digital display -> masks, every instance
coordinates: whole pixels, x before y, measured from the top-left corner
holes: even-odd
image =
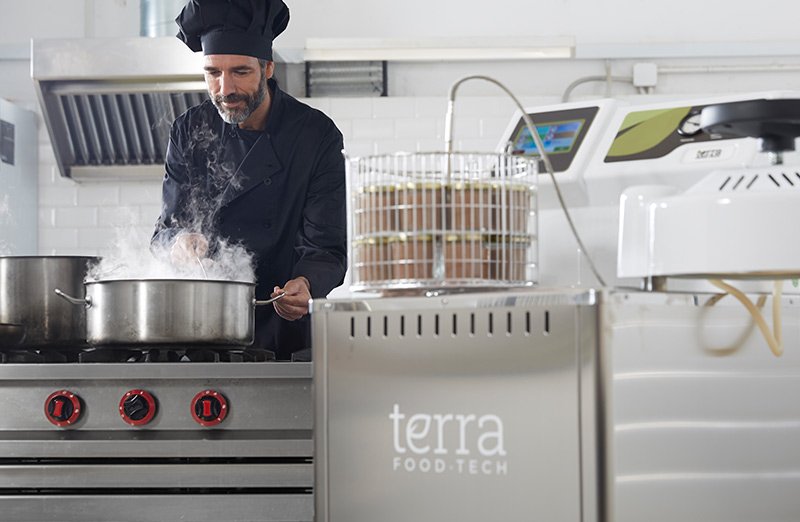
[[[584,119],[571,120],[537,125],[537,131],[547,154],[560,154],[569,153],[573,148],[584,124]],[[526,125],[522,121],[512,140],[512,153],[524,155],[538,155],[538,149]]]

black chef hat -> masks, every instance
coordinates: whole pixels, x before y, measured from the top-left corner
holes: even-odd
[[[175,20],[181,30],[176,36],[195,52],[202,50],[205,55],[214,54],[234,54],[251,56],[262,59],[272,60],[272,40],[287,28],[289,17],[289,9],[282,0],[190,0]]]

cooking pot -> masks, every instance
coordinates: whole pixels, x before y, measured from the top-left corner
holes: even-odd
[[[23,325],[25,333],[24,340],[17,343],[31,347],[45,347],[49,345],[76,345],[85,344],[86,322],[85,310],[77,307],[71,306],[55,296],[52,291],[57,287],[69,293],[80,293],[89,265],[100,260],[95,257],[65,256],[0,256],[0,323]]]
[[[85,282],[85,298],[77,298],[60,289],[54,290],[58,295],[86,311],[86,339],[91,345],[138,344],[204,344],[245,346],[254,343],[254,307],[272,303],[284,295],[262,301],[255,300],[255,283],[231,281],[175,279],[127,279]]]

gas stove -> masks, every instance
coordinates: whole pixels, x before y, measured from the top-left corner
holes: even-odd
[[[271,352],[239,348],[202,346],[64,347],[36,350],[0,349],[0,402],[5,405],[0,418],[0,509],[8,519],[20,522],[49,520],[70,522],[190,520],[194,521],[313,520],[311,363],[305,362],[276,362]]]

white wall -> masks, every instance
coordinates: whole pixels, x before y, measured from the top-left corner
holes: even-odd
[[[292,23],[275,48],[302,47],[306,37],[346,37],[473,36],[482,38],[506,34],[574,35],[584,59],[526,62],[408,64],[390,63],[389,98],[306,100],[332,116],[345,135],[348,152],[354,155],[402,150],[429,150],[442,148],[447,89],[454,80],[468,73],[488,73],[505,82],[528,104],[557,102],[567,85],[580,76],[604,74],[607,66],[614,75],[629,76],[637,54],[647,54],[662,67],[685,67],[684,72],[660,75],[656,95],[686,97],[715,93],[783,89],[800,90],[800,52],[788,55],[800,45],[795,28],[800,4],[792,0],[768,0],[757,3],[676,0],[661,3],[614,0],[558,0],[545,4],[522,0],[496,0],[490,4],[473,0],[384,2],[369,0],[286,0],[292,10]],[[146,236],[158,214],[160,203],[159,181],[118,183],[76,183],[58,176],[50,143],[40,118],[39,216],[40,254],[102,254],[109,249],[119,224],[130,224]],[[0,96],[38,112],[27,53],[30,38],[133,36],[139,33],[139,2],[135,0],[0,0]],[[476,150],[493,149],[514,108],[492,85],[464,85],[457,105],[456,148]],[[633,95],[637,92],[628,84],[599,82],[580,86],[575,92],[576,97]],[[715,66],[717,72],[690,72],[706,66]],[[721,56],[728,48],[745,56]],[[606,62],[596,56],[617,56]],[[720,47],[712,42],[733,42]],[[680,42],[700,42],[687,47]],[[691,56],[692,52],[714,57]],[[540,4],[541,14],[532,10]]]
[[[579,46],[600,43],[628,44],[661,43],[796,41],[796,24],[800,9],[797,3],[790,0],[763,0],[759,2],[734,2],[727,0],[681,0],[659,1],[607,0],[494,0],[490,2],[471,0],[406,0],[399,2],[364,0],[285,0],[292,10],[292,21],[285,34],[281,36],[281,45],[302,47],[305,37],[381,37],[404,38],[448,36],[472,36],[482,38],[495,36],[550,35],[575,35]]]

